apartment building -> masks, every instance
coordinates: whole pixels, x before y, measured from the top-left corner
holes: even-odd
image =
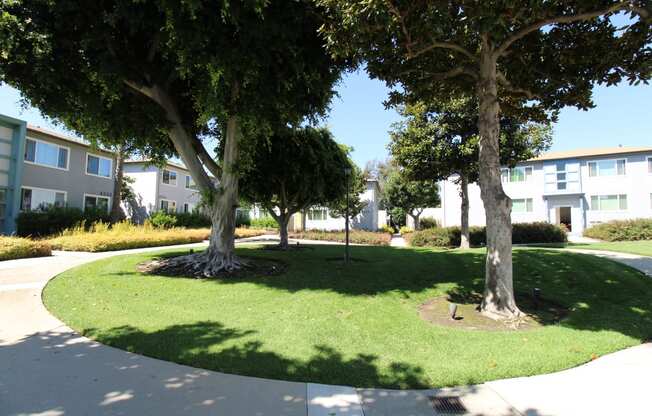
[[[115,157],[111,152],[94,147],[78,139],[28,125],[24,121],[0,115],[0,231],[5,234],[15,233],[15,220],[20,211],[36,210],[49,206],[66,206],[84,209],[89,207],[110,210],[114,186],[114,169]]]
[[[134,192],[136,200],[124,207],[128,216],[144,217],[155,211],[160,211],[183,213],[191,212],[198,207],[200,200],[200,195],[189,171],[185,166],[170,162],[163,167],[153,165],[147,161],[130,160],[124,163],[124,175],[133,179],[131,187]]]
[[[584,229],[605,221],[652,217],[652,147],[617,147],[598,149],[581,149],[563,152],[551,152],[534,159],[520,163],[512,169],[502,168],[502,178],[505,191],[512,199],[512,219],[513,223],[541,221],[565,225],[572,235],[581,235]],[[460,225],[461,200],[455,176],[439,184],[442,202],[440,208],[428,208],[421,216],[436,218],[445,226]],[[469,215],[470,225],[485,225],[485,213],[478,185],[472,183],[469,187],[470,210]]]

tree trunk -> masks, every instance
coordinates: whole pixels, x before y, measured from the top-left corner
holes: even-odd
[[[409,213],[413,220],[414,230],[419,230],[420,228],[420,217],[421,213],[415,214]]]
[[[242,264],[235,255],[234,249],[236,210],[238,202],[238,179],[236,169],[236,164],[238,156],[238,122],[236,116],[231,116],[227,121],[223,165],[223,169],[218,191],[212,195],[212,201],[207,205],[212,224],[209,246],[206,252],[206,264],[204,268],[204,276],[211,276],[222,271],[229,272],[240,268]]]
[[[466,174],[462,173],[460,175],[460,185],[461,207],[461,234],[460,249],[466,249],[470,248],[469,218],[469,210],[468,187],[468,178]]]
[[[124,159],[125,157],[123,147],[120,145],[116,154],[114,177],[114,187],[112,199],[112,204],[110,216],[111,216],[111,221],[115,223],[125,219],[125,215],[121,207],[122,197],[122,191],[124,171]]]
[[[288,249],[289,245],[288,238],[288,225],[289,219],[291,215],[287,214],[281,214],[277,216],[277,221],[279,225],[279,233],[280,237],[279,248],[284,249]]]
[[[496,59],[493,55],[487,36],[483,34],[480,56],[480,75],[477,87],[479,102],[479,118],[478,125],[480,133],[479,158],[481,195],[486,213],[486,241],[487,247],[485,281],[485,289],[481,306],[482,313],[495,319],[508,319],[517,317],[522,314],[516,305],[513,288],[512,265],[512,253],[511,200],[504,192],[501,181],[499,149],[499,105],[497,93],[497,68]]]

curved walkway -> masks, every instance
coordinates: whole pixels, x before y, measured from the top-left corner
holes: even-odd
[[[219,373],[185,366],[133,354],[97,343],[77,334],[47,312],[41,301],[41,291],[49,279],[70,268],[88,262],[116,255],[158,250],[163,248],[149,248],[107,253],[76,253],[56,252],[53,257],[0,262],[0,415],[237,415],[276,416],[282,415],[321,416],[431,416],[437,414],[431,402],[433,397],[454,397],[465,407],[468,415],[502,416],[513,415],[543,416],[560,415],[641,415],[649,413],[649,376],[652,372],[652,344],[646,344],[603,357],[583,366],[553,374],[496,381],[469,387],[415,391],[364,389],[270,380]],[[652,267],[652,258],[647,258],[648,265]],[[174,247],[197,247],[201,244]]]

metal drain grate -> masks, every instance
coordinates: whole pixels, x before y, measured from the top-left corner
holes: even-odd
[[[439,397],[433,396],[429,398],[437,414],[452,415],[462,415],[467,414],[467,410],[462,403],[458,397],[454,396],[441,396]]]

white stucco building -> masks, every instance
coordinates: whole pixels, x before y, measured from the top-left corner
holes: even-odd
[[[503,169],[503,183],[505,191],[513,200],[512,219],[513,223],[543,221],[555,224],[565,224],[573,235],[581,235],[584,229],[605,221],[652,217],[652,147],[619,147],[600,149],[584,149],[562,152],[549,152],[535,159],[520,163],[514,169]],[[421,216],[435,218],[444,226],[460,225],[461,197],[454,176],[440,183],[441,207],[426,209]],[[485,225],[485,214],[478,184],[469,184],[469,225]]]

